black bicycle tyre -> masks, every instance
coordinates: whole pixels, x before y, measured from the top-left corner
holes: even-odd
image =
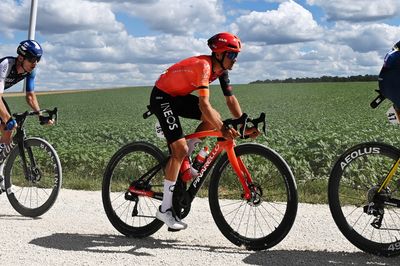
[[[328,198],[330,210],[333,218],[337,226],[342,233],[353,245],[366,252],[380,256],[394,256],[400,254],[400,240],[389,243],[381,243],[368,239],[358,232],[348,221],[350,215],[345,215],[341,205],[339,193],[340,186],[344,173],[345,169],[359,158],[369,156],[375,156],[382,155],[388,158],[394,162],[400,157],[400,150],[392,146],[383,143],[373,142],[369,142],[356,145],[344,152],[339,158],[334,165],[331,172],[328,185]],[[361,233],[365,231],[364,225],[360,225],[363,229]],[[361,219],[357,215],[357,219]]]
[[[114,170],[118,163],[130,154],[136,152],[143,152],[154,158],[159,164],[165,161],[166,157],[160,149],[152,144],[145,142],[133,142],[128,144],[127,144],[118,150],[112,157],[106,168],[103,179],[102,186],[102,196],[103,206],[107,216],[114,228],[127,237],[140,238],[146,237],[154,233],[160,229],[164,223],[156,218],[154,212],[154,220],[147,225],[135,227],[124,222],[117,214],[112,205],[112,200],[110,197],[111,182]]]
[[[249,250],[262,250],[271,248],[283,240],[293,226],[297,211],[298,201],[297,188],[294,177],[290,169],[284,160],[274,151],[262,145],[252,143],[239,145],[235,149],[236,156],[256,155],[268,160],[271,164],[279,173],[283,177],[282,181],[286,190],[284,197],[286,197],[286,208],[282,219],[277,227],[270,233],[261,237],[251,238],[241,234],[228,223],[221,210],[221,206],[219,201],[218,188],[220,184],[221,175],[225,168],[230,164],[226,153],[221,157],[216,164],[211,177],[209,189],[209,202],[212,215],[219,229],[226,238],[234,244],[238,246],[244,246]],[[257,177],[253,177],[253,181],[257,183]]]
[[[52,188],[50,193],[39,193],[46,190],[43,188],[38,188],[40,185],[40,181],[26,189],[32,189],[37,188],[35,193],[30,192],[26,196],[21,198],[21,194],[17,191],[22,191],[26,188],[24,186],[17,190],[13,184],[13,166],[19,167],[20,165],[16,166],[15,161],[19,156],[19,149],[16,145],[8,157],[4,169],[6,194],[10,203],[15,210],[22,215],[28,217],[37,217],[42,215],[48,211],[54,204],[58,196],[62,182],[62,169],[60,161],[56,151],[47,141],[39,138],[27,138],[24,142],[25,148],[30,148],[42,150],[43,155],[50,157],[47,161],[51,163],[49,170],[53,172],[51,178]],[[26,198],[29,194],[31,198],[37,196],[40,195],[49,196],[43,203],[38,206],[27,206],[22,203],[22,198]],[[36,200],[37,202],[40,198],[39,196]],[[27,155],[27,159],[29,162],[29,158]],[[16,196],[17,193],[20,196]]]

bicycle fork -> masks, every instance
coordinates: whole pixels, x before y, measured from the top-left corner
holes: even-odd
[[[244,191],[242,197],[248,201],[252,200],[254,204],[258,204],[259,202],[261,190],[254,185],[250,173],[244,164],[241,158],[236,156],[234,149],[234,141],[227,143],[225,148],[227,152],[228,158],[234,171],[238,177],[239,181],[241,184]]]
[[[35,182],[39,181],[41,177],[39,169],[37,166],[36,161],[33,155],[32,149],[29,147],[25,148],[24,141],[22,140],[23,141],[18,141],[18,146],[22,165],[25,177],[29,182]],[[30,164],[28,168],[27,157],[25,153],[26,149],[28,156]]]

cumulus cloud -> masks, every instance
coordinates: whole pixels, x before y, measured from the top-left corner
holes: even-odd
[[[75,31],[87,30],[95,28],[103,32],[116,32],[121,31],[124,27],[121,23],[116,21],[115,14],[110,9],[110,5],[103,3],[97,3],[86,1],[78,0],[60,1],[44,0],[39,7],[38,12],[37,30],[46,34],[62,34]]]
[[[221,27],[225,21],[225,18],[221,0],[194,0],[190,1],[184,0],[161,0],[138,4],[134,2],[125,2],[120,5],[114,6],[114,9],[122,12],[126,12],[145,21],[150,28],[165,34],[184,35],[192,35],[195,33],[203,32],[207,35]]]
[[[335,0],[331,1],[321,0],[307,0],[307,3],[311,5],[316,5],[321,7],[325,11],[327,19],[333,21],[346,21],[357,22],[368,21],[381,20],[387,18],[398,16],[400,15],[400,4],[398,0],[355,0],[351,1],[345,0]]]
[[[37,85],[38,90],[96,88],[126,86],[153,85],[161,72],[170,65],[189,56],[210,53],[206,43],[208,37],[220,31],[230,30],[239,35],[244,43],[244,47],[232,72],[231,79],[232,83],[245,83],[260,79],[270,79],[296,77],[318,77],[324,75],[340,75],[377,74],[386,51],[397,41],[400,35],[400,27],[382,22],[364,22],[375,16],[365,8],[367,16],[362,19],[363,23],[355,23],[349,19],[343,19],[327,24],[321,18],[324,14],[314,18],[307,5],[301,5],[293,1],[270,0],[279,3],[278,8],[262,12],[244,10],[225,6],[226,2],[221,0],[148,0],[73,0],[67,1],[39,0],[37,35],[44,49],[44,56],[39,65]],[[0,56],[15,54],[15,49],[18,42],[11,44],[7,39],[26,31],[29,14],[30,0],[0,0],[0,10],[10,15],[0,17]],[[308,4],[319,6],[329,20],[337,19],[341,12],[357,15],[357,11],[352,11],[353,2],[308,0]],[[138,19],[146,28],[138,37],[133,34],[132,25],[127,25],[130,17],[135,23]],[[380,0],[387,5],[389,0]],[[374,0],[367,3],[379,3]],[[332,7],[329,3],[338,3]],[[230,17],[228,23],[225,16]],[[386,12],[380,10],[380,15]]]
[[[328,37],[327,39],[334,43],[338,43],[347,45],[355,51],[363,53],[374,51],[378,51],[383,53],[391,48],[394,43],[398,41],[400,34],[400,26],[391,26],[383,23],[369,24],[351,24],[344,22],[338,23],[328,32]]]
[[[279,5],[278,9],[269,11],[261,12],[253,11],[246,15],[240,16],[235,22],[232,27],[243,40],[259,42],[263,42],[269,44],[280,44],[301,42],[314,40],[320,37],[324,30],[318,25],[309,11],[293,1],[287,1]]]

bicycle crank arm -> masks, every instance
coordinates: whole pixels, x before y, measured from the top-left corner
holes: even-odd
[[[138,189],[132,186],[127,190],[132,194],[133,197],[138,196],[143,196],[157,199],[158,200],[162,200],[163,198],[163,193],[159,192],[155,192],[150,190],[144,190]]]

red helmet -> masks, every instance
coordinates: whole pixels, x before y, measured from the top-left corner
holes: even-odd
[[[240,39],[236,36],[230,33],[226,32],[222,32],[215,35],[211,37],[208,41],[208,45],[212,51],[213,52],[223,52],[227,51],[240,52],[241,48],[241,43]]]

